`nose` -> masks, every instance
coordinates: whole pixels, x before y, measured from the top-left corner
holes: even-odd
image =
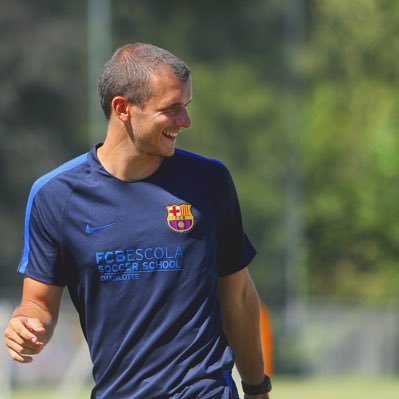
[[[183,109],[179,114],[177,117],[175,122],[177,126],[184,128],[188,128],[192,125],[191,120],[187,110],[185,109]]]

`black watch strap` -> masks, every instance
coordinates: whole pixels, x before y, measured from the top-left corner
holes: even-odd
[[[272,390],[272,386],[270,377],[266,375],[264,375],[264,379],[261,384],[256,385],[252,385],[248,384],[243,381],[241,382],[244,393],[250,395],[255,395],[269,392]]]

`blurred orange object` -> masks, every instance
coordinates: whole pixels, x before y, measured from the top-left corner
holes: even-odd
[[[260,322],[261,338],[263,358],[265,364],[265,368],[264,372],[269,376],[273,375],[272,374],[272,354],[273,350],[272,345],[272,333],[271,320],[268,312],[266,307],[263,303],[261,305]]]

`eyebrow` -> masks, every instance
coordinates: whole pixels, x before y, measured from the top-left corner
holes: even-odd
[[[172,106],[179,105],[183,104],[181,103],[177,102],[173,104],[172,105]],[[183,105],[186,106],[193,100],[191,99],[186,103]]]

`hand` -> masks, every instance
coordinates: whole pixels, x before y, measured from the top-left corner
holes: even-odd
[[[10,320],[5,331],[5,342],[8,353],[13,360],[22,363],[30,363],[33,359],[30,355],[34,355],[40,353],[45,344],[37,337],[46,332],[46,330],[40,320],[36,318],[20,317],[15,317]]]
[[[269,397],[268,393],[263,393],[265,394],[254,395],[250,395],[244,394],[244,399],[269,399]]]

